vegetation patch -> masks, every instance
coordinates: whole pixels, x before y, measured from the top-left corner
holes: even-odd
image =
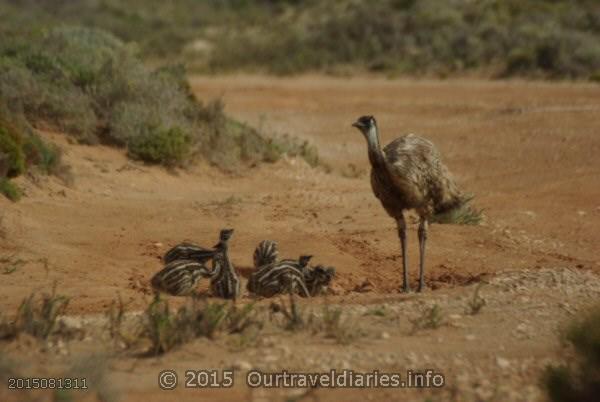
[[[287,74],[309,71],[340,72],[371,71],[393,76],[398,74],[447,76],[477,70],[496,77],[516,76],[597,79],[600,69],[600,26],[596,0],[490,0],[486,1],[390,0],[343,0],[332,2],[309,0],[237,0],[207,1],[181,0],[175,3],[152,0],[133,0],[126,3],[114,1],[77,0],[69,2],[45,2],[1,1],[5,17],[0,33],[29,33],[67,23],[106,30],[122,40],[139,42],[139,51],[145,58],[183,61],[201,71],[215,72],[243,70]],[[72,58],[69,74],[79,83],[85,84],[93,81],[95,70],[86,67],[86,60],[101,61],[101,54],[85,56],[82,61]],[[92,123],[94,115],[75,113],[55,105],[56,110],[82,122]],[[37,57],[29,62],[38,66],[48,64],[47,58]],[[98,40],[97,44],[106,48],[115,45],[109,40]],[[78,112],[89,110],[90,104],[80,103]]]
[[[58,317],[65,313],[69,300],[66,296],[56,294],[56,287],[54,286],[50,294],[44,294],[40,297],[33,293],[22,301],[19,307],[15,318],[12,321],[4,317],[0,317],[0,339],[11,339],[16,337],[20,333],[25,333],[34,337],[44,340],[48,339],[58,328]]]
[[[445,315],[442,309],[438,304],[434,304],[434,305],[428,308],[424,309],[420,315],[410,320],[413,326],[411,330],[411,334],[414,334],[422,330],[429,329],[436,329],[440,327],[446,323],[445,319]]]
[[[157,295],[154,300],[147,308],[144,317],[144,325],[140,336],[150,341],[151,346],[148,352],[151,355],[160,355],[196,338],[203,337],[214,339],[217,333],[222,331],[231,334],[241,334],[253,327],[260,327],[260,323],[253,318],[254,312],[253,304],[241,308],[227,303],[211,303],[194,298],[190,298],[186,304],[175,311],[170,308],[167,302]]]
[[[471,202],[475,196],[469,195],[463,203],[458,207],[451,210],[433,215],[430,220],[431,223],[448,224],[477,225],[483,221],[484,214],[483,213],[483,209],[478,209],[473,206]]]
[[[0,178],[0,193],[10,200],[14,202],[20,200],[21,196],[21,192],[17,186],[13,182],[6,178]]]
[[[21,192],[18,188],[10,179],[20,175],[33,168],[44,174],[52,174],[58,176],[67,184],[71,182],[70,169],[63,163],[61,150],[57,146],[48,143],[38,136],[22,115],[11,113],[6,102],[5,103],[0,95],[0,193],[13,201],[18,201],[21,196]]]
[[[277,325],[287,331],[293,332],[303,330],[309,331],[315,334],[322,334],[325,338],[334,339],[337,343],[344,344],[348,344],[365,335],[365,331],[360,328],[347,316],[343,312],[341,308],[336,308],[326,305],[320,313],[302,309],[297,303],[294,296],[290,295],[289,303],[282,302],[278,303],[271,303],[270,308],[272,314],[277,314],[281,319],[277,321]]]
[[[581,318],[574,321],[568,328],[563,337],[564,345],[575,356],[570,362],[562,365],[547,367],[542,377],[542,383],[546,390],[551,401],[558,402],[591,402],[597,400],[600,381],[600,306],[596,306],[593,310]]]
[[[51,27],[45,34],[31,34],[24,38],[16,34],[7,36],[0,46],[0,97],[14,119],[21,119],[34,126],[49,126],[67,133],[80,142],[88,144],[105,143],[126,148],[129,156],[146,162],[172,166],[184,166],[196,157],[203,157],[215,165],[225,169],[233,169],[241,162],[251,163],[276,161],[283,153],[305,158],[312,166],[319,162],[316,149],[305,143],[299,145],[291,139],[281,140],[266,139],[252,128],[228,118],[223,111],[223,104],[219,101],[204,104],[195,98],[186,79],[186,72],[182,65],[168,65],[153,69],[142,63],[138,49],[104,30],[70,26]],[[23,171],[26,160],[35,161],[45,170],[50,171],[56,166],[58,156],[55,151],[36,140],[21,141],[17,138],[0,133],[0,151],[9,155],[9,175],[17,175]]]

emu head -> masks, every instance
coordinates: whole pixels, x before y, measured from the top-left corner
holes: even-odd
[[[353,127],[355,127],[360,130],[362,134],[366,136],[370,134],[372,130],[376,129],[376,122],[375,118],[371,115],[366,115],[358,118],[357,121],[352,124]]]
[[[320,284],[327,285],[328,285],[335,276],[335,268],[331,267],[326,268],[321,265],[317,265],[314,270],[314,274]]]
[[[231,237],[233,235],[234,229],[222,229],[220,232],[220,241],[228,241]]]
[[[219,243],[213,247],[216,248],[225,248],[227,245],[227,243],[233,234],[234,230],[235,229],[223,229],[220,231],[219,242]]]
[[[311,287],[310,291],[313,296],[318,294],[322,292],[324,288],[326,288],[330,285],[332,281],[335,276],[335,268],[331,267],[326,268],[321,265],[317,265],[311,273],[310,278],[307,282],[309,282]]]
[[[312,255],[301,255],[299,258],[299,264],[301,268],[303,268],[307,266],[312,257]]]

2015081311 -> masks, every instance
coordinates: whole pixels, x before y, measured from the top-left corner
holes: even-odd
[[[186,370],[185,375],[185,388],[231,388],[234,384],[234,370]]]
[[[84,390],[88,389],[87,380],[86,378],[68,378],[22,377],[24,378],[17,377],[8,379],[8,389],[80,389]]]

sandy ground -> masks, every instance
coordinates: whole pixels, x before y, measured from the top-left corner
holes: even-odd
[[[317,371],[343,367],[359,370],[385,370],[406,373],[406,369],[428,367],[446,374],[446,386],[440,390],[318,390],[303,398],[307,400],[372,400],[404,398],[411,400],[535,400],[543,398],[536,381],[542,367],[558,355],[558,327],[593,303],[599,297],[600,191],[600,87],[588,84],[463,81],[412,81],[359,78],[302,77],[281,79],[250,76],[192,77],[191,84],[201,100],[222,96],[228,113],[274,135],[288,133],[313,142],[332,172],[310,168],[302,160],[287,159],[227,175],[201,163],[186,171],[173,172],[128,161],[121,150],[70,144],[61,133],[42,133],[63,147],[76,181],[69,188],[56,179],[36,176],[18,179],[27,196],[17,204],[0,198],[0,254],[3,258],[0,297],[3,314],[11,314],[30,291],[50,289],[55,281],[60,293],[70,296],[70,314],[102,314],[119,293],[131,311],[143,308],[150,298],[148,279],[161,267],[159,257],[172,245],[185,239],[208,245],[213,244],[221,227],[236,228],[232,244],[233,264],[247,274],[255,245],[264,238],[276,239],[284,256],[313,253],[315,262],[335,266],[338,273],[329,302],[342,307],[357,325],[369,327],[369,335],[347,347],[305,334],[272,334],[272,342],[233,353],[223,341],[200,340],[160,359],[140,359],[121,355],[111,362],[111,378],[123,400],[167,400],[174,395],[157,389],[156,376],[161,369],[247,367]],[[431,225],[427,256],[427,293],[400,295],[401,261],[395,226],[370,192],[365,141],[349,124],[364,113],[376,115],[384,144],[401,134],[413,132],[434,141],[462,188],[476,195],[475,204],[485,211],[485,223],[479,226]],[[180,400],[288,400],[302,397],[298,390],[252,390],[244,386],[241,368],[233,390],[173,390]],[[445,308],[447,325],[412,336],[410,320],[434,302]],[[477,283],[483,282],[488,304],[478,316],[465,315],[464,309]],[[409,219],[409,261],[413,286],[416,279],[418,254],[415,219]],[[39,353],[49,367],[64,367],[75,346],[64,355],[45,350]],[[20,344],[7,346],[10,355],[33,358],[33,349]],[[370,308],[389,308],[384,318],[367,314]],[[323,304],[321,297],[307,304]]]

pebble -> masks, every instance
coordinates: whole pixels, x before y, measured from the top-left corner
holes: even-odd
[[[382,332],[380,336],[382,340],[383,339],[388,339],[390,338],[390,334],[389,333],[384,331],[385,332]]]
[[[522,333],[526,333],[527,331],[527,325],[524,323],[520,323],[516,328],[517,331]]]
[[[496,362],[499,368],[503,369],[507,369],[510,365],[510,361],[504,358],[498,356],[497,358],[496,356]]]

